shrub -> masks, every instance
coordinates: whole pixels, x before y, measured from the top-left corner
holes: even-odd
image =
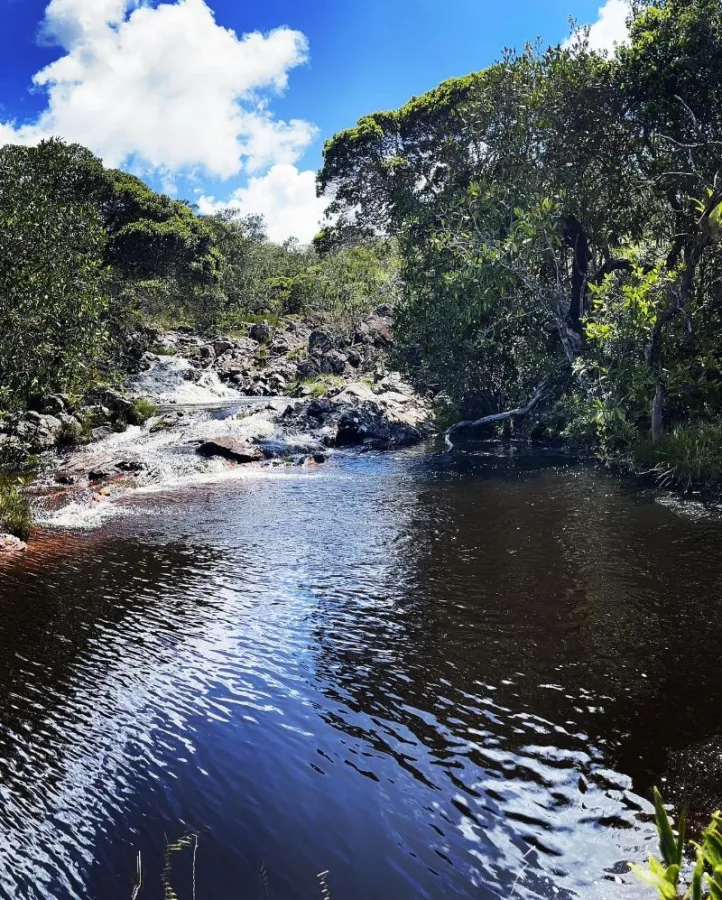
[[[0,480],[0,533],[6,533],[27,541],[33,524],[33,515],[28,500],[21,492],[17,483],[5,478]]]
[[[683,487],[686,491],[692,486],[709,487],[722,481],[722,424],[707,422],[677,428],[656,445],[648,438],[641,439],[633,446],[632,459],[636,469],[654,474],[662,485]]]

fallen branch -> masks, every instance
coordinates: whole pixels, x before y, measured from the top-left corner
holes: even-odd
[[[451,435],[463,429],[475,428],[513,418],[521,418],[531,413],[548,394],[548,379],[544,379],[541,383],[530,401],[524,406],[502,412],[489,415],[476,420],[465,420],[452,425],[444,434],[446,444],[451,450],[454,446],[450,439]]]

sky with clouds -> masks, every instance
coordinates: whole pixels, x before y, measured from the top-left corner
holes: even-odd
[[[157,188],[196,202],[203,213],[230,204],[244,213],[264,214],[270,238],[280,241],[292,236],[308,242],[318,229],[324,203],[315,196],[315,170],[320,165],[323,141],[367,112],[395,107],[444,79],[488,66],[506,45],[520,47],[530,38],[556,43],[569,38],[569,17],[591,27],[591,45],[604,50],[625,39],[626,0],[464,0],[243,0],[0,0],[4,23],[0,35],[0,143],[32,143],[54,134],[88,146],[108,164],[133,170]]]

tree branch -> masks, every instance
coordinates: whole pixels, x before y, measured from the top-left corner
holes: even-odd
[[[530,401],[524,406],[503,412],[489,415],[476,420],[464,420],[453,425],[444,433],[445,441],[450,450],[454,448],[450,436],[458,431],[494,423],[514,418],[522,418],[534,410],[548,394],[549,380],[545,378],[538,387]]]

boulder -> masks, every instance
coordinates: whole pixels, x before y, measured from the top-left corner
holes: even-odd
[[[362,359],[361,355],[355,350],[352,349],[347,352],[347,360],[350,366],[357,368],[361,365]]]
[[[332,340],[328,334],[318,329],[311,332],[308,341],[308,345],[309,353],[313,355],[315,354],[322,355],[327,353],[333,349],[334,345]]]
[[[198,454],[207,458],[219,457],[243,464],[260,461],[265,457],[260,447],[248,445],[238,440],[230,438],[218,438],[206,441],[196,449]]]
[[[216,357],[220,357],[225,353],[233,348],[233,344],[230,340],[226,339],[219,339],[213,342],[212,346]]]
[[[363,445],[370,449],[382,450],[397,447],[411,446],[423,441],[423,434],[416,428],[401,422],[388,419],[382,410],[375,403],[367,402],[354,409],[344,412],[339,418],[335,442],[338,447]]]
[[[0,557],[19,554],[25,552],[27,549],[27,544],[15,536],[8,534],[0,534]]]
[[[33,411],[43,414],[57,416],[68,412],[70,408],[69,400],[64,395],[58,394],[43,396],[35,396],[31,397],[28,403],[28,408]]]
[[[322,421],[328,417],[333,412],[334,406],[329,400],[316,399],[310,402],[306,410],[306,415],[317,420]]]
[[[300,362],[297,367],[297,379],[303,381],[314,377],[319,374],[320,370],[318,363],[312,359],[308,359]]]
[[[328,374],[341,375],[345,370],[347,361],[347,357],[343,354],[336,350],[331,350],[322,357],[320,365],[321,372]]]
[[[270,340],[272,333],[272,327],[266,322],[262,322],[260,323],[256,323],[250,326],[249,331],[249,337],[260,343],[266,343]]]

